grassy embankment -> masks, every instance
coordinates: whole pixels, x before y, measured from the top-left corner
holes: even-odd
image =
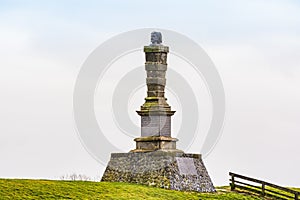
[[[258,196],[252,195],[245,193],[238,193],[230,191],[229,187],[217,187],[218,192],[213,194],[189,192],[174,191],[157,188],[125,183],[92,182],[76,181],[63,181],[41,180],[8,179],[0,179],[0,199],[94,199],[137,200],[143,199],[156,200],[175,200],[202,199],[200,200],[209,199],[220,199],[224,200],[229,199],[241,199],[245,200],[262,199]]]

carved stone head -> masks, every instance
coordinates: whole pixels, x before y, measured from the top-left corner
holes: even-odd
[[[159,32],[155,32],[155,31],[151,33],[151,45],[160,45],[162,42],[162,34]]]

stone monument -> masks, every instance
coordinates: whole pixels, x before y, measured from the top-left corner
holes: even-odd
[[[162,36],[160,32],[151,32],[151,44],[144,47],[146,59],[145,67],[147,74],[146,82],[147,86],[147,95],[145,102],[137,112],[141,117],[141,137],[135,139],[136,145],[136,149],[132,150],[128,153],[112,153],[111,158],[105,171],[101,181],[120,182],[125,182],[141,184],[176,190],[206,192],[215,192],[215,189],[204,165],[200,154],[191,154],[185,153],[181,150],[176,149],[176,142],[179,140],[171,137],[171,118],[175,113],[168,104],[165,97],[165,92],[167,64],[167,55],[170,47],[162,45]]]

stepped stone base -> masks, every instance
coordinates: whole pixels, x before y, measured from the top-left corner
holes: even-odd
[[[202,160],[200,154],[186,154],[179,151],[157,150],[159,151],[148,152],[112,153],[111,158],[105,171],[101,181],[116,182],[123,182],[134,183],[152,186],[174,190],[205,192],[215,192],[215,189]]]
[[[133,152],[150,152],[159,150],[166,151],[175,151],[184,153],[182,152],[184,151],[178,150],[176,148],[176,143],[178,140],[178,139],[170,137],[160,136],[152,136],[148,137],[143,137],[137,138],[134,140],[136,143],[136,149],[130,151]]]

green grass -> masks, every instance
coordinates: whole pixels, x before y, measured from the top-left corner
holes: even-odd
[[[238,193],[230,191],[229,187],[217,187],[217,193],[206,193],[186,192],[174,191],[151,187],[133,184],[123,183],[95,182],[73,181],[64,181],[42,180],[9,179],[0,179],[0,199],[95,199],[130,200],[138,200],[142,199],[157,200],[179,200],[183,199],[186,200],[199,199],[203,200],[208,199],[218,199],[227,200],[238,199],[245,200],[262,199],[258,196],[252,195],[249,193]]]
[[[265,198],[267,198],[271,199],[271,197],[275,198],[276,199],[287,199],[287,195],[288,196],[291,197],[288,199],[294,199],[294,197],[295,197],[293,193],[282,191],[284,190],[277,189],[273,187],[267,186],[265,186]],[[241,193],[255,193],[260,194],[262,193],[262,189],[260,188],[256,188],[249,186],[244,186],[244,188],[242,189],[240,188],[236,188],[235,191],[237,191]],[[292,188],[286,187],[292,190],[300,192],[300,189],[298,188]],[[284,196],[285,194],[286,196]]]

